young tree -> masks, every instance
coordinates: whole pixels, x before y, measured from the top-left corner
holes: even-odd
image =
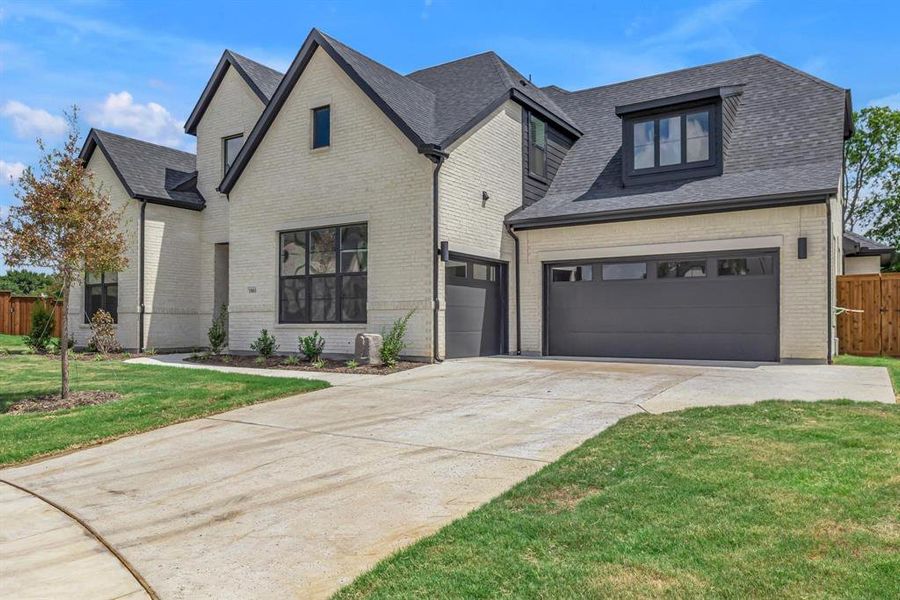
[[[128,265],[125,257],[126,239],[119,226],[122,212],[113,210],[107,194],[94,184],[93,174],[87,170],[79,157],[79,133],[76,106],[71,112],[66,114],[69,125],[67,137],[63,147],[48,150],[42,140],[36,140],[41,156],[37,172],[29,166],[17,182],[15,195],[21,204],[10,208],[7,218],[0,223],[0,245],[7,264],[13,267],[24,265],[47,268],[58,280],[62,289],[62,307],[63,315],[60,340],[61,380],[61,397],[67,399],[69,392],[68,359],[68,310],[71,285],[80,281],[85,272],[120,271]]]
[[[882,242],[897,245],[900,241],[900,218],[897,211],[900,206],[900,111],[880,106],[866,108],[854,113],[855,132],[845,145],[843,193],[844,197],[844,229],[860,231]]]

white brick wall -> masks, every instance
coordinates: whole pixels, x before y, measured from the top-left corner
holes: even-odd
[[[745,248],[776,247],[780,249],[780,347],[782,359],[805,359],[824,360],[827,355],[827,323],[828,313],[827,284],[826,209],[824,204],[680,217],[521,231],[522,323],[523,352],[540,353],[542,346],[542,262],[601,257],[630,256]],[[808,237],[808,259],[797,259],[797,237]]]
[[[407,355],[431,356],[431,211],[432,165],[321,49],[318,49],[230,195],[230,348],[245,351],[264,327],[277,337],[283,351],[297,351],[297,337],[317,330],[326,338],[326,353],[351,353],[357,332],[377,332],[410,309],[417,309],[409,328]],[[369,242],[367,325],[334,324],[284,325],[278,323],[277,303],[278,231],[364,221],[368,222]],[[325,149],[310,150],[310,110],[325,104],[331,104],[332,147]]]

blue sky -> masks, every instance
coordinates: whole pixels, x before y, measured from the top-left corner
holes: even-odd
[[[235,1],[195,2],[83,0],[11,2],[0,0],[0,215],[15,201],[8,180],[37,159],[34,140],[39,135],[52,144],[60,141],[64,128],[61,111],[75,103],[81,108],[83,129],[93,126],[193,151],[194,139],[183,134],[182,126],[225,47],[284,71],[311,27],[316,27],[401,73],[491,49],[542,86],[552,83],[572,90],[762,52],[853,91],[855,108],[875,103],[900,107],[900,38],[896,33],[900,2],[880,1],[792,3],[743,0],[660,2],[509,2],[446,0],[412,0],[405,2],[289,2]]]

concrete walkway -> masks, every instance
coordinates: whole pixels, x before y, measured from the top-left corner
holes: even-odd
[[[392,552],[436,530],[493,497],[623,417],[643,411],[661,412],[694,405],[747,403],[768,398],[808,400],[833,397],[895,402],[887,373],[883,368],[809,366],[709,367],[494,358],[451,361],[386,376],[354,376],[318,392],[250,406],[219,415],[172,426],[34,464],[0,471],[0,478],[36,492],[68,509],[90,524],[134,566],[162,598],[324,598]],[[4,568],[28,574],[32,568],[13,554]]]

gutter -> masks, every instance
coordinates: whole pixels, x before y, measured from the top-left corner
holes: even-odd
[[[827,364],[833,364],[833,333],[832,322],[836,317],[833,308],[833,280],[834,274],[833,270],[832,225],[832,213],[830,201],[826,201],[826,236],[827,268],[827,334]]]
[[[521,318],[520,285],[520,242],[519,237],[515,234],[514,225],[506,224],[507,233],[514,239],[515,265],[515,301],[516,307],[515,311],[516,323],[516,356],[521,355]]]
[[[147,199],[141,200],[139,231],[139,320],[138,353],[142,353],[144,349],[144,325],[145,305],[144,301],[145,295],[145,214],[147,206]]]
[[[432,293],[433,313],[432,317],[433,323],[433,337],[432,362],[441,362],[442,360],[439,356],[439,313],[440,309],[439,286],[440,252],[439,229],[439,173],[444,161],[449,155],[436,146],[428,145],[420,148],[420,152],[426,156],[434,163],[433,174],[433,196],[432,200],[433,220],[433,240],[432,247],[433,269]]]

